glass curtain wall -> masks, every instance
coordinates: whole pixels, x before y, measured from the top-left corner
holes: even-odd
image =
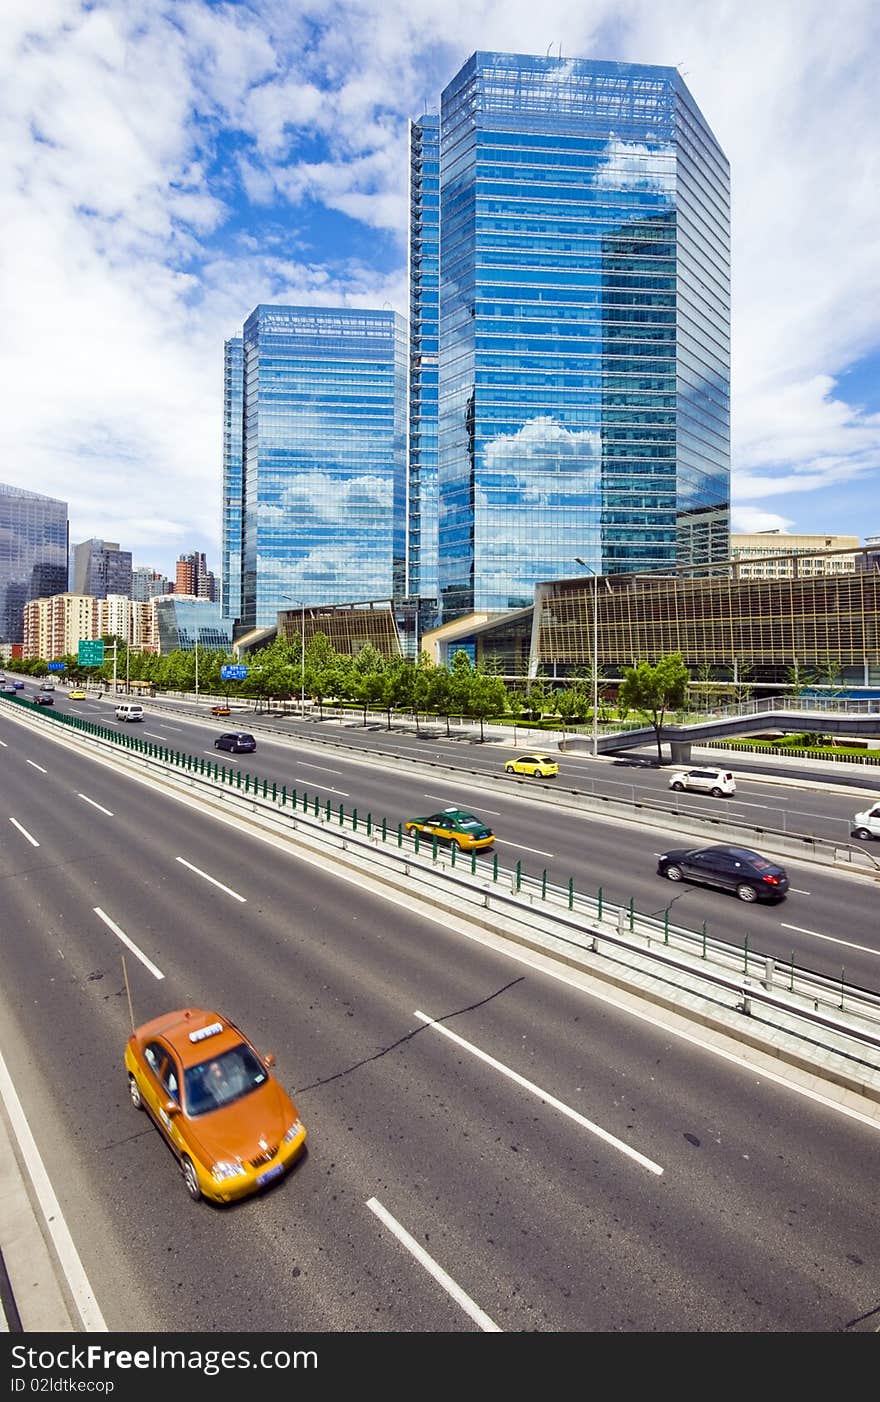
[[[242,622],[251,627],[272,627],[279,610],[294,604],[316,605],[402,595],[405,582],[407,369],[406,322],[392,311],[333,308],[258,306],[244,326],[243,495],[244,499]]]
[[[241,616],[242,508],[243,376],[243,338],[233,337],[224,342],[224,402],[221,549],[221,605],[223,617],[235,621]]]
[[[410,126],[410,343],[409,468],[407,593],[421,602],[423,610],[438,598],[437,558],[437,416],[439,325],[439,114],[424,115]]]
[[[689,513],[708,512],[714,524],[708,549],[725,558],[730,460],[727,435],[728,265],[727,164],[675,69],[477,52],[444,91],[441,108],[441,197],[439,415],[439,573],[444,621],[468,610],[496,611],[528,604],[536,580],[570,575],[576,555],[601,574],[671,565],[695,533],[681,524]]]
[[[31,600],[50,597],[66,592],[68,579],[68,506],[66,502],[0,483],[0,644],[21,644],[24,638],[24,606]]]

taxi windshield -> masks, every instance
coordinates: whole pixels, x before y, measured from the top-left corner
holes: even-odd
[[[248,1046],[243,1043],[184,1071],[184,1088],[186,1111],[191,1116],[199,1116],[235,1102],[267,1082],[268,1074],[264,1066]]]

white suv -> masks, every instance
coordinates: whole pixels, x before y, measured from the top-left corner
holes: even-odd
[[[120,703],[116,708],[116,719],[127,722],[132,721],[143,721],[144,717],[144,709],[142,705],[133,703]]]
[[[708,793],[715,797],[730,796],[734,794],[736,789],[735,781],[731,772],[714,768],[693,768],[673,773],[669,780],[669,787],[677,792],[690,791]]]

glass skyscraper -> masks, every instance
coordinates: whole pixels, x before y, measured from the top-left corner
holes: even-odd
[[[439,598],[438,565],[437,438],[439,323],[439,215],[440,211],[439,146],[440,115],[424,115],[410,126],[410,236],[409,259],[410,317],[407,593],[428,606]]]
[[[729,165],[678,72],[672,68],[479,52],[472,56],[441,95],[440,141],[439,431],[438,435],[439,581],[444,620],[472,610],[502,611],[531,603],[535,581],[574,575],[578,555],[597,573],[636,571],[727,557],[729,525]]]
[[[155,611],[159,653],[166,654],[176,650],[194,651],[197,645],[205,649],[228,650],[233,642],[231,621],[222,617],[220,604],[209,600],[168,595],[155,598],[151,606]]]
[[[221,605],[223,617],[236,621],[241,615],[242,502],[243,425],[243,339],[239,335],[224,342],[224,398],[221,550]]]
[[[91,596],[98,599],[105,599],[110,595],[123,595],[130,598],[132,589],[132,552],[121,550],[118,543],[93,538],[73,546],[72,592],[78,595]]]
[[[406,323],[396,312],[380,310],[259,305],[245,323],[243,339],[243,544],[241,619],[249,628],[274,625],[278,610],[303,604],[308,606],[400,597],[405,590],[406,514],[406,426],[407,404]]]
[[[24,636],[24,605],[32,600],[66,592],[68,577],[68,506],[66,502],[12,486],[0,483],[0,644],[22,644]]]

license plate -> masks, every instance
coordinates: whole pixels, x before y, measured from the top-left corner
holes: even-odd
[[[262,1174],[258,1176],[257,1182],[260,1186],[264,1185],[280,1176],[283,1172],[283,1165],[276,1165],[271,1168]]]

